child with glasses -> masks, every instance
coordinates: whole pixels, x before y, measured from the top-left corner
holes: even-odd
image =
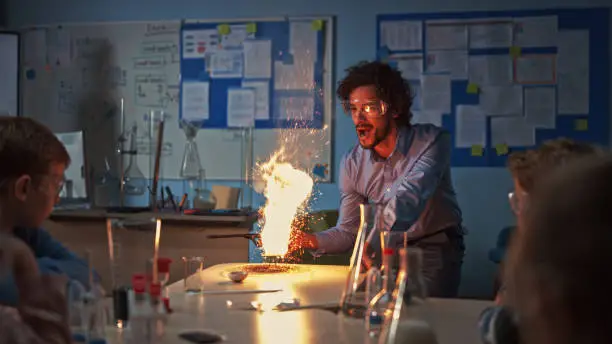
[[[520,223],[523,217],[522,215],[529,204],[530,195],[536,186],[550,176],[550,174],[563,167],[567,164],[578,159],[601,153],[601,150],[590,144],[576,141],[569,139],[563,138],[544,142],[542,145],[535,149],[517,152],[511,154],[508,159],[508,166],[513,180],[514,190],[509,193],[509,199],[510,205],[517,218],[520,227]],[[496,300],[499,304],[503,302],[503,293],[504,287],[502,283],[501,293],[498,293]]]
[[[87,264],[54,239],[45,231],[39,228],[44,220],[48,217],[58,199],[64,180],[64,172],[70,162],[70,158],[64,146],[49,129],[32,119],[20,117],[0,117],[0,192],[0,232],[14,237],[22,241],[36,258],[37,268],[43,273],[64,275],[85,285],[89,284],[89,270]],[[9,273],[0,278],[0,304],[15,306],[20,296],[13,275]]]

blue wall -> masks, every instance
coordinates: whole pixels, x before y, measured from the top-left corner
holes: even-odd
[[[516,0],[512,1],[466,0],[312,0],[308,1],[294,0],[228,0],[222,1],[200,0],[88,0],[84,1],[58,0],[8,0],[8,23],[10,27],[17,28],[29,25],[74,22],[157,20],[186,18],[197,19],[209,19],[313,15],[332,15],[337,17],[336,34],[336,80],[343,75],[344,69],[361,60],[375,58],[376,14],[422,12],[538,9],[565,7],[610,6],[610,0]],[[503,226],[511,225],[514,221],[507,202],[507,193],[513,186],[506,170],[502,168],[455,168],[453,172],[454,181],[464,213],[465,223],[471,231],[467,239],[467,256],[465,260],[461,290],[462,297],[490,296],[495,268],[487,259],[487,251],[494,244],[496,235]],[[350,148],[356,140],[351,120],[338,109],[334,127],[334,161],[338,163],[342,154]],[[320,185],[321,196],[313,207],[320,209],[338,208],[339,198],[336,184]]]

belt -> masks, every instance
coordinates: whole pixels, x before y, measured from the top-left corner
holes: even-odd
[[[451,240],[463,236],[458,229],[462,226],[458,225],[452,225],[454,226],[447,227],[428,234],[426,234],[418,238],[411,239],[407,239],[404,246],[413,246],[418,244],[423,241],[423,240],[437,235],[443,233]]]

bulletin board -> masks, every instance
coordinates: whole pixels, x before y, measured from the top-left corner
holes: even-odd
[[[264,21],[184,23],[182,27],[181,46],[181,96],[180,118],[190,120],[203,120],[202,128],[227,128],[254,127],[260,129],[299,127],[321,129],[323,125],[323,87],[325,43],[325,21],[321,19],[300,19]]]
[[[377,19],[377,58],[399,69],[414,91],[413,123],[432,123],[447,129],[452,135],[454,144],[451,162],[453,166],[504,166],[509,152],[531,148],[549,139],[564,137],[606,146],[610,144],[610,78],[610,8],[605,8],[485,12],[463,12],[379,15]]]

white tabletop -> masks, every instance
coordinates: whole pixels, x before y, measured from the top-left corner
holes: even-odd
[[[174,311],[169,317],[165,336],[161,343],[184,343],[178,337],[178,333],[190,329],[210,329],[227,337],[226,343],[277,343],[290,344],[323,343],[364,343],[363,321],[358,319],[348,319],[323,310],[306,310],[279,312],[268,309],[287,299],[298,298],[302,305],[332,303],[338,303],[348,271],[345,266],[295,265],[291,273],[267,274],[250,274],[242,284],[231,283],[227,277],[228,272],[239,269],[246,264],[221,264],[206,269],[198,276],[202,281],[205,295],[186,294],[183,290],[183,280],[170,286],[170,304]],[[440,344],[474,344],[480,342],[477,330],[477,320],[481,311],[492,303],[485,301],[450,299],[429,299],[434,328]],[[109,343],[123,343],[118,330],[109,330]],[[248,307],[253,300],[263,305],[264,311],[244,310],[238,309]],[[279,292],[267,293],[238,293],[256,289],[283,289]],[[232,307],[228,309],[227,300],[232,301]]]

